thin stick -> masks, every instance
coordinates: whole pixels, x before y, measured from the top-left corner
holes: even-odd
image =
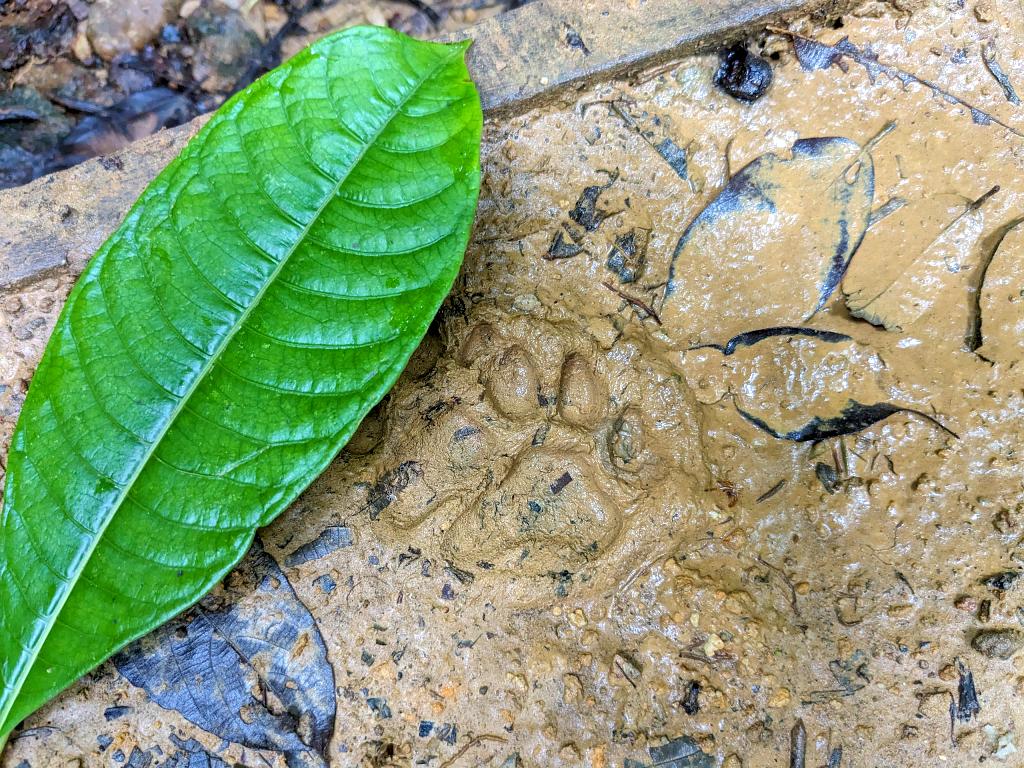
[[[473,747],[479,744],[487,741],[501,743],[507,743],[507,739],[496,735],[485,734],[480,736],[475,737],[463,747],[451,758],[439,766],[439,768],[449,768]]]
[[[660,326],[662,322],[656,311],[650,306],[641,300],[626,294],[607,281],[603,281],[602,285],[632,306],[641,310],[654,320]]]

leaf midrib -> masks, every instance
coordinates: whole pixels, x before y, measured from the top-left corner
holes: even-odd
[[[259,290],[211,355],[173,408],[163,427],[139,462],[132,476],[125,482],[117,499],[110,506],[103,523],[96,532],[73,575],[68,580],[58,603],[49,615],[44,631],[34,645],[30,656],[24,658],[9,696],[0,703],[0,749],[15,724],[9,725],[6,721],[39,654],[110,524],[143,471],[153,458],[156,451],[199,386],[219,361],[223,353],[246,322],[297,250],[303,243],[326,209],[337,196],[349,177],[408,101],[445,66],[462,51],[462,46],[453,46],[452,54],[442,58],[416,82],[406,95],[393,107],[379,128],[365,142],[344,173],[333,186],[296,238],[293,244],[280,259]],[[335,107],[336,119],[341,123],[336,101],[331,100]],[[384,93],[377,88],[379,94],[386,101]],[[310,156],[310,163],[316,164]]]

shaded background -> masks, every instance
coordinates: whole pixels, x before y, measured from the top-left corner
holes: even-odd
[[[526,3],[521,0],[0,0],[0,189],[12,187],[95,156],[110,153],[139,138],[214,110],[230,95],[329,31],[357,24],[385,25],[417,37],[429,37],[466,26],[488,16]]]

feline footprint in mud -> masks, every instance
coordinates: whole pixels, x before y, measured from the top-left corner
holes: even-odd
[[[702,466],[696,401],[676,372],[631,342],[621,342],[610,351],[600,350],[582,327],[479,308],[468,331],[461,321],[448,329],[448,343],[459,351],[420,378],[418,394],[400,386],[384,417],[390,430],[402,430],[397,440],[384,441],[386,455],[366,456],[387,467],[366,488],[366,509],[398,537],[414,542],[436,541],[445,560],[459,569],[473,573],[492,571],[535,577],[580,568],[598,559],[619,541],[642,499],[655,492],[662,481]],[[695,477],[695,488],[707,481]]]

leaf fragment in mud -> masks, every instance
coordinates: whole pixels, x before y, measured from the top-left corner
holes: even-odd
[[[847,341],[852,341],[851,337],[841,333],[807,327],[795,326],[783,326],[744,332],[733,337],[724,345],[710,343],[693,346],[691,350],[711,348],[721,351],[723,355],[730,356],[740,347],[752,346],[766,339],[781,336],[803,336],[817,339],[830,343],[837,343]]]
[[[333,732],[336,707],[333,672],[320,631],[308,609],[302,604],[274,559],[257,544],[233,575],[227,596],[215,595],[115,657],[116,667],[131,683],[145,690],[152,700],[165,709],[177,711],[189,721],[216,736],[247,747],[282,752],[289,768],[325,766],[328,745]]]
[[[846,37],[831,45],[798,34],[784,29],[772,29],[791,38],[797,58],[803,68],[808,71],[823,70],[836,66],[846,71],[845,59],[863,66],[873,84],[881,73],[899,82],[904,86],[917,85],[925,87],[949,104],[964,108],[970,115],[973,122],[979,125],[997,125],[1024,139],[1024,132],[977,107],[945,89],[939,85],[903,69],[879,60],[878,56],[868,45],[861,49]]]
[[[973,202],[958,195],[940,194],[910,202],[872,227],[842,285],[848,309],[855,316],[891,331],[903,330],[936,306],[943,296],[966,289],[968,259],[982,233],[984,225],[984,202],[998,191],[998,186]]]
[[[683,338],[691,338],[709,327],[724,335],[743,332],[739,324],[788,325],[802,322],[823,307],[844,274],[862,238],[870,216],[874,187],[874,171],[871,155],[858,144],[846,138],[831,137],[797,140],[788,158],[767,152],[740,170],[683,232],[673,256],[665,298],[666,325]],[[750,309],[743,318],[730,321],[728,316],[737,314],[719,304],[719,296],[750,295]]]
[[[695,740],[687,736],[680,736],[661,746],[648,748],[649,753],[652,761],[651,768],[713,768],[717,763],[716,759],[702,750]]]
[[[1006,100],[1015,105],[1020,105],[1021,101],[1006,73],[1002,68],[998,60],[996,46],[994,40],[989,40],[982,47],[982,57],[987,69],[1003,90]]]
[[[285,564],[290,567],[296,567],[324,557],[342,548],[353,546],[353,534],[350,528],[342,526],[328,526],[316,538],[300,546],[285,558]]]
[[[814,442],[859,432],[897,413],[913,414],[927,421],[955,439],[959,439],[958,435],[932,416],[919,410],[887,403],[879,403],[867,405],[850,400],[839,415],[823,417],[816,415],[804,424],[794,429],[784,431],[771,426],[767,422],[737,406],[739,413],[749,422],[777,439],[799,442]]]
[[[981,346],[977,350],[984,358],[997,362],[1007,363],[1024,359],[1024,279],[1022,271],[1024,264],[1024,226],[1018,224],[1004,235],[983,274],[979,296],[976,337]]]

